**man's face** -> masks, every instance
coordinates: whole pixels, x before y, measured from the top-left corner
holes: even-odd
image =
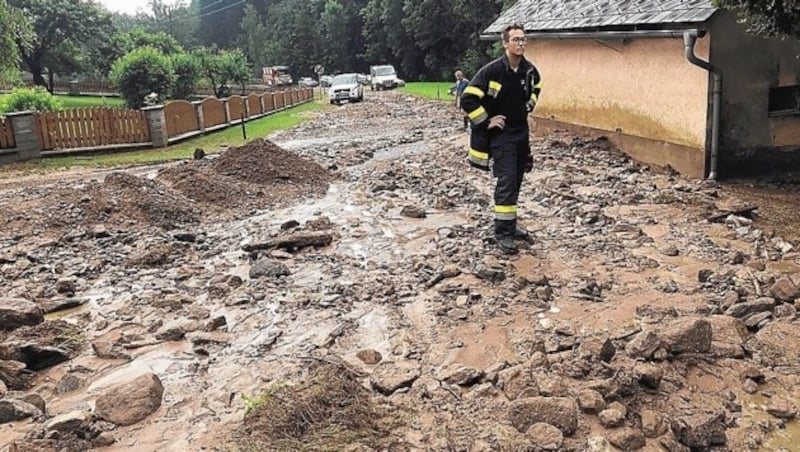
[[[514,29],[509,32],[508,41],[503,42],[503,45],[507,52],[508,52],[512,55],[518,56],[522,56],[524,55],[527,39],[526,41],[524,30]]]

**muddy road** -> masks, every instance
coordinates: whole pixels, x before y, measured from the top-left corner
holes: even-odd
[[[791,450],[800,438],[797,391],[800,380],[800,265],[795,217],[763,214],[767,208],[790,213],[798,197],[782,189],[783,211],[768,191],[660,174],[627,159],[605,141],[557,133],[534,138],[535,169],[523,184],[519,220],[535,238],[514,257],[498,254],[491,242],[491,177],[465,164],[466,137],[454,108],[393,92],[369,93],[364,102],[319,112],[301,126],[203,160],[117,171],[66,171],[62,176],[3,178],[0,184],[0,445],[9,451],[118,450],[145,451],[248,450],[594,450]]]

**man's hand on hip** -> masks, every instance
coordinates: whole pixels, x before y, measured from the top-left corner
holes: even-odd
[[[497,115],[490,118],[489,123],[487,128],[490,129],[495,128],[504,129],[506,116],[502,115]]]

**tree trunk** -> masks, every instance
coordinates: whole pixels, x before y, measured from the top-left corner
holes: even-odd
[[[54,76],[52,70],[48,69],[48,83],[49,85],[48,90],[52,95],[54,92]]]

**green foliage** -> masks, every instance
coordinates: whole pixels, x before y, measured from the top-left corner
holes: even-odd
[[[9,4],[21,10],[36,35],[31,45],[26,48],[21,56],[26,67],[33,75],[36,85],[47,86],[42,74],[45,67],[56,73],[67,74],[79,69],[85,69],[87,58],[95,49],[101,47],[99,43],[109,38],[112,29],[110,15],[99,9],[94,2],[82,0],[8,0]],[[21,44],[19,37],[17,41]]]
[[[14,88],[11,93],[0,101],[0,112],[7,113],[9,112],[30,110],[35,111],[53,111],[62,109],[61,103],[51,94],[46,90],[40,87],[32,88]]]
[[[168,95],[173,82],[174,76],[172,65],[170,59],[160,51],[151,47],[144,47],[132,51],[119,59],[113,64],[110,74],[110,79],[118,88],[122,97],[130,108],[141,108],[144,104],[144,98],[151,93],[156,93],[162,102]]]
[[[740,13],[743,22],[747,25],[750,32],[766,36],[792,37],[800,40],[800,2],[796,0],[713,0],[713,4],[718,7],[734,10]]]
[[[231,93],[230,83],[241,85],[245,85],[250,78],[251,70],[245,54],[239,49],[221,51],[214,48],[198,48],[193,53],[199,64],[201,79],[212,86],[217,97],[228,97]]]
[[[248,416],[248,415],[269,403],[274,397],[282,392],[287,388],[286,385],[280,384],[273,384],[256,395],[250,396],[246,394],[240,394],[245,407],[244,416]]]
[[[171,91],[173,99],[188,99],[192,95],[200,77],[200,63],[195,54],[178,54],[171,57],[171,61],[175,76],[174,83]]]
[[[20,61],[19,49],[28,50],[32,44],[33,38],[33,33],[29,23],[21,11],[8,5],[5,0],[0,0],[0,59],[3,63],[0,66],[0,82],[10,82],[18,79],[18,75],[17,66]]]
[[[455,103],[455,97],[447,92],[454,84],[454,82],[411,82],[398,89],[401,91],[420,97],[433,100],[440,100]]]

